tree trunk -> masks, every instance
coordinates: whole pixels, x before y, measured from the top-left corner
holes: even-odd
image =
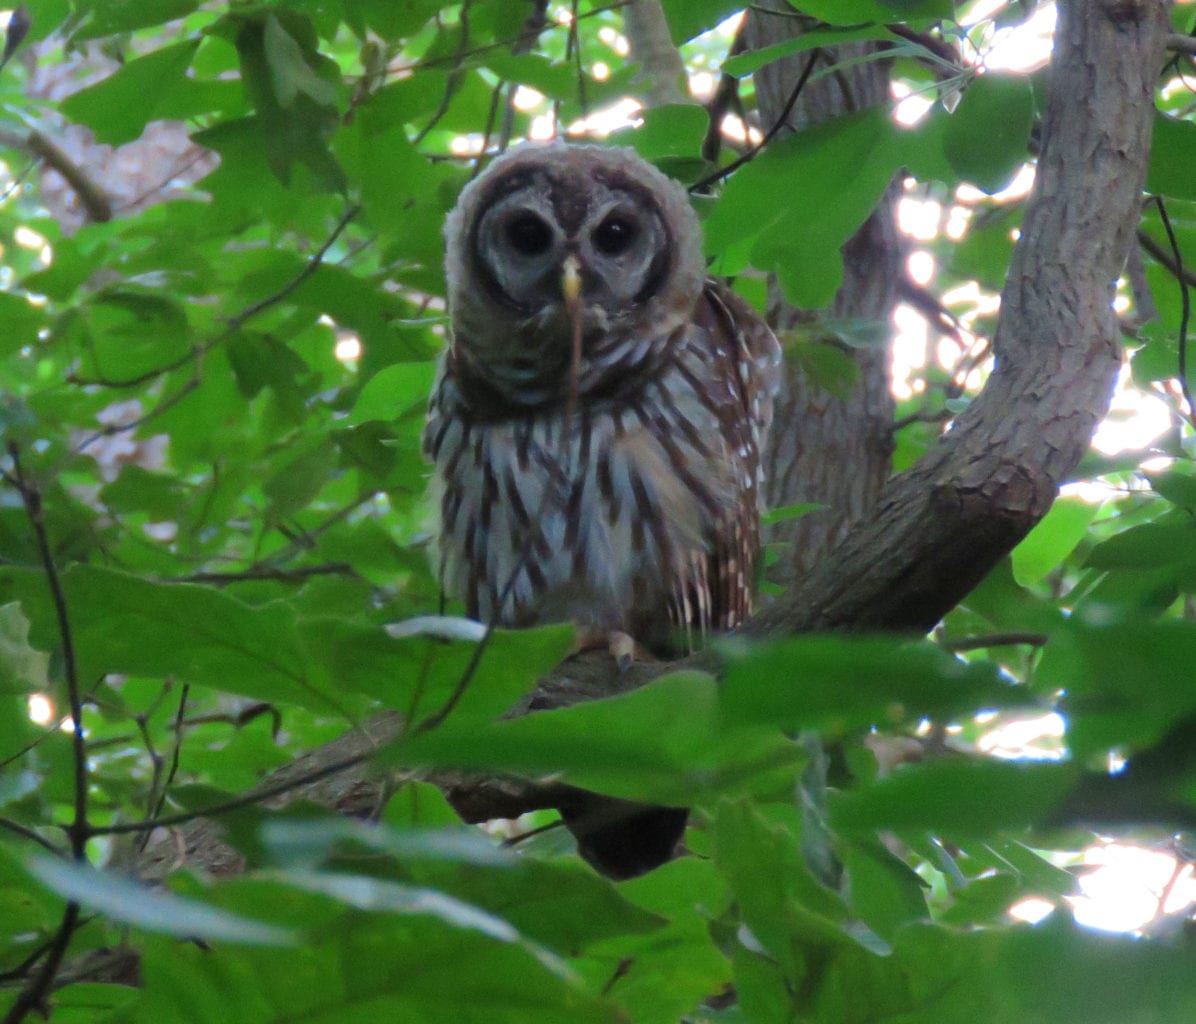
[[[867,348],[844,348],[859,367],[859,383],[841,399],[810,380],[794,360],[789,360],[768,454],[766,496],[770,508],[806,503],[820,503],[827,508],[775,526],[770,539],[789,544],[781,578],[801,577],[844,536],[849,526],[873,508],[891,467],[893,409],[887,343]],[[904,249],[895,224],[896,183],[869,219],[844,248],[845,280],[826,315],[833,320],[876,322],[878,337],[889,340],[889,323],[903,269]],[[785,131],[794,132],[889,100],[888,61],[872,60],[843,68],[806,84],[785,118]],[[781,119],[812,53],[820,69],[876,49],[872,43],[786,56],[761,68],[754,76],[762,130],[768,130]],[[750,10],[744,29],[748,50],[761,49],[802,34],[811,26],[780,0],[768,0]],[[786,305],[774,286],[769,317],[778,334],[818,322],[818,315]]]

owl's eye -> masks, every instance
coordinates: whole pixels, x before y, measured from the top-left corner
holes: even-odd
[[[515,251],[524,256],[537,256],[547,252],[552,245],[553,237],[552,229],[542,218],[530,212],[524,212],[509,220],[505,226],[505,235],[508,242]]]
[[[594,231],[592,237],[595,247],[602,253],[609,256],[615,256],[627,251],[636,239],[639,229],[637,223],[623,215],[613,214],[602,221]]]

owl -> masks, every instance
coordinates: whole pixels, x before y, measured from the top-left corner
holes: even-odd
[[[707,633],[734,628],[751,610],[759,545],[760,455],[770,423],[780,353],[776,337],[748,304],[706,274],[699,225],[683,188],[627,148],[528,143],[505,154],[465,188],[445,227],[450,340],[432,396],[424,440],[439,494],[441,583],[445,593],[463,599],[470,617],[512,627],[571,620],[588,636],[630,637],[657,655],[693,649]]]

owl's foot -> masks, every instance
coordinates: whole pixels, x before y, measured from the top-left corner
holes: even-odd
[[[626,672],[636,660],[652,660],[651,655],[641,646],[637,645],[633,637],[622,631],[590,628],[579,628],[575,653],[582,653],[586,651],[606,649],[614,659],[620,672]]]

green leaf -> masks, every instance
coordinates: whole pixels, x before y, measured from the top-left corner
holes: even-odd
[[[199,0],[93,0],[85,5],[90,16],[72,36],[73,40],[80,42],[144,28],[159,26],[188,15],[199,7]]]
[[[509,868],[483,868],[451,864],[426,858],[411,868],[412,879],[489,912],[512,924],[521,934],[563,955],[576,956],[583,950],[603,941],[650,934],[665,926],[664,918],[634,905],[609,882],[578,861],[547,862],[529,857],[516,860]]]
[[[171,95],[185,80],[184,76],[199,45],[199,40],[191,39],[156,50],[127,62],[111,75],[96,84],[71,95],[61,105],[64,116],[92,127],[98,141],[114,145],[119,145],[139,138],[147,122],[161,116],[158,112],[170,99]]]
[[[1077,498],[1059,498],[1047,514],[1016,547],[1011,554],[1014,576],[1020,585],[1029,586],[1040,581],[1066,559],[1086,535],[1088,528],[1100,510],[1100,505]]]
[[[882,828],[915,834],[927,832],[954,838],[983,838],[1046,820],[1076,779],[1076,770],[1069,765],[974,760],[970,761],[943,761],[906,766],[895,774],[851,792],[832,792],[829,796],[831,826],[840,833],[869,834]]]
[[[771,729],[727,727],[720,712],[716,682],[710,676],[697,672],[678,672],[627,694],[513,719],[482,724],[473,721],[454,728],[451,722],[433,731],[401,740],[390,746],[385,758],[412,767],[444,767],[530,774],[562,773],[570,783],[614,796],[671,804],[685,804],[699,794],[743,786],[769,770],[789,770],[801,760],[800,750]]]
[[[864,27],[857,27],[846,29],[818,30],[809,31],[766,47],[731,56],[723,62],[722,72],[735,77],[742,77],[753,73],[768,64],[782,57],[816,48],[839,45],[843,43],[866,40],[881,40],[890,41],[896,38],[884,25],[875,24]]]
[[[335,450],[326,443],[317,442],[312,448],[297,455],[280,466],[263,484],[263,492],[270,501],[270,513],[281,519],[292,515],[304,508],[318,495],[332,476],[336,462]]]
[[[1174,468],[1164,473],[1148,474],[1147,478],[1154,490],[1172,504],[1189,512],[1196,512],[1196,476],[1176,468]]]
[[[783,828],[772,826],[746,801],[722,801],[714,823],[714,860],[720,874],[727,880],[738,903],[744,923],[763,950],[775,960],[792,983],[819,984],[819,978],[808,976],[810,948],[817,949],[820,958],[844,948],[863,951],[858,939],[848,931],[848,910],[837,894],[819,884],[804,864],[797,836]]]
[[[337,98],[333,85],[317,76],[298,42],[289,34],[276,17],[266,16],[263,38],[266,58],[273,84],[273,94],[283,108],[291,107],[300,93],[308,96],[319,106],[332,106]]]
[[[1029,79],[1020,75],[995,74],[991,72],[975,78],[967,88],[958,106],[947,123],[944,141],[947,158],[960,177],[991,194],[1005,188],[1028,157],[1028,143],[1033,120],[1034,100]]]
[[[98,871],[88,866],[35,853],[26,864],[29,872],[45,886],[63,898],[76,902],[113,920],[146,931],[171,935],[192,940],[206,940],[255,945],[292,946],[298,938],[289,930],[249,919],[219,908],[159,891],[153,891],[141,884]]]
[[[44,310],[30,302],[25,295],[17,292],[0,291],[0,323],[4,323],[4,330],[0,340],[0,357],[5,357],[38,340],[39,332],[46,323],[46,316]]]
[[[670,30],[673,42],[678,45],[716,27],[723,20],[742,8],[733,0],[663,0],[662,5]]]
[[[1089,554],[1086,565],[1092,568],[1107,570],[1145,570],[1178,566],[1196,561],[1196,523],[1186,522],[1158,522],[1144,523],[1123,531],[1097,545]]]
[[[1167,733],[1175,722],[1196,712],[1196,692],[1191,684],[1191,665],[1196,663],[1196,624],[1174,621],[1089,624],[1074,616],[1065,629],[1054,632],[1036,673],[1035,685],[1049,692],[1064,691],[1059,709],[1068,717],[1068,744],[1079,763],[1105,759],[1109,750],[1134,751],[1149,748]]]
[[[444,862],[510,867],[516,864],[514,855],[498,846],[495,840],[479,831],[461,826],[454,829],[398,829],[345,818],[330,818],[313,821],[283,818],[270,818],[261,825],[261,838],[277,862],[288,867],[314,867],[328,861],[335,847],[350,845],[388,854],[401,860],[428,859]]]
[[[485,65],[502,79],[531,87],[550,98],[558,100],[572,99],[576,94],[578,87],[577,69],[568,63],[550,61],[547,57],[532,54],[514,55],[507,53],[496,52],[485,55]]]
[[[26,693],[46,689],[48,682],[47,673],[50,656],[29,646],[29,621],[23,613],[18,601],[0,605],[0,693]]]
[[[176,678],[267,701],[283,701],[349,717],[344,700],[304,654],[292,611],[278,602],[253,608],[214,588],[188,584],[157,583],[115,571],[78,565],[61,575],[82,676],[94,679],[113,673]],[[35,641],[51,649],[59,645],[58,626],[44,594],[45,583],[40,573],[20,574],[11,570],[0,578],[18,592],[34,627]]]
[[[709,119],[704,107],[692,104],[671,104],[645,110],[642,114],[642,126],[613,135],[612,142],[630,144],[646,160],[658,162],[671,158],[700,158],[702,142],[708,129]]]
[[[905,642],[883,637],[820,635],[800,636],[773,643],[747,646],[731,640],[723,645],[728,665],[718,698],[728,723],[769,723],[787,730],[815,729],[833,734],[931,717],[939,720],[1024,699],[998,678],[992,665],[963,661],[926,642]]]
[[[376,420],[387,421],[396,419],[417,408],[421,410],[426,406],[436,372],[436,364],[431,362],[399,363],[387,367],[374,374],[361,390],[346,421],[346,425],[353,426]]]
[[[134,1020],[137,1024],[159,1024],[164,1021],[220,1021],[229,1024],[261,1024],[402,1021],[442,1024],[619,1024],[617,1007],[586,992],[575,975],[557,960],[528,942],[506,942],[474,929],[454,928],[437,915],[347,910],[330,896],[306,892],[294,886],[261,882],[222,887],[241,902],[269,904],[295,924],[312,923],[312,941],[284,956],[260,950],[199,949],[192,945],[149,940],[142,959],[143,995]]]
[[[818,308],[829,303],[842,280],[842,246],[869,216],[903,160],[897,133],[884,109],[874,108],[864,112],[837,118],[774,144],[731,176],[714,212],[705,224],[707,250],[716,256],[715,272],[738,272],[742,259],[733,255],[746,251],[756,268],[777,273],[788,300],[805,308]],[[728,261],[720,266],[719,255]]]
[[[843,844],[838,852],[850,883],[848,889],[852,909],[874,931],[883,938],[892,941],[899,929],[914,921],[926,920],[929,912],[926,901],[927,883],[879,840],[863,837]]]
[[[313,35],[309,22],[288,12],[287,24],[273,14],[232,16],[236,27],[235,43],[240,60],[242,79],[255,112],[259,138],[273,173],[285,184],[289,184],[294,164],[305,164],[321,187],[331,191],[344,189],[345,176],[328,147],[328,141],[338,125],[339,115],[334,102],[339,75],[335,65],[310,47],[308,36]]]
[[[1158,111],[1154,118],[1150,157],[1147,174],[1146,191],[1179,199],[1196,200],[1196,182],[1187,171],[1196,161],[1196,122],[1170,117]]]
[[[408,636],[396,639],[373,623],[326,616],[313,616],[299,620],[302,640],[314,662],[324,665],[329,677],[345,690],[366,694],[416,720],[428,718],[442,708],[457,688],[474,657],[477,643],[460,641],[449,643],[429,636]],[[563,659],[575,643],[572,625],[556,625],[523,631],[495,630],[469,685],[456,704],[450,720],[468,731],[470,722],[493,719],[510,709],[547,672]]]

